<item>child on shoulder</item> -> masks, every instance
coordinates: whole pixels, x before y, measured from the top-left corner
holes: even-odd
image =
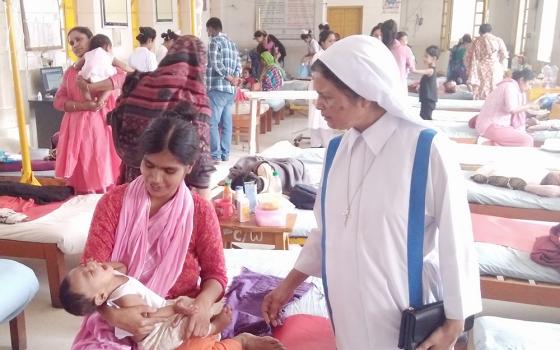
[[[115,66],[129,73],[135,72],[132,68],[124,62],[116,58],[112,54],[112,44],[110,38],[102,34],[97,34],[91,38],[89,50],[74,66],[80,72],[77,74],[89,83],[94,83],[105,80],[116,74]],[[82,92],[85,100],[93,100],[87,84]],[[104,104],[104,102],[111,91],[106,91],[96,98],[100,104]]]

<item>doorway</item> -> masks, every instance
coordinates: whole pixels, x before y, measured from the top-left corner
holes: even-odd
[[[329,23],[330,29],[344,37],[355,34],[362,34],[363,12],[363,7],[359,6],[353,6],[345,7],[333,6],[327,8],[327,22]]]

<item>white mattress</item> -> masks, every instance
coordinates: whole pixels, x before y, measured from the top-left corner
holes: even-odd
[[[504,246],[487,243],[475,242],[475,246],[478,256],[480,274],[484,275],[501,276],[534,281],[560,284],[560,272],[556,269],[538,264],[532,261],[529,253]]]
[[[519,208],[532,209],[544,209],[554,211],[560,211],[560,200],[557,198],[542,197],[528,192],[508,189],[486,184],[479,184],[470,179],[473,172],[463,171],[467,183],[468,201],[471,203],[490,205],[495,205]]]
[[[436,105],[436,110],[451,110],[474,111],[480,111],[480,110],[484,103],[484,100],[472,100],[450,99],[439,99]],[[417,97],[407,96],[409,106],[417,108],[420,108],[420,103]]]
[[[241,249],[224,249],[227,271],[228,283],[231,283],[233,277],[240,274],[243,266],[255,272],[281,277],[286,277],[292,268],[299,254],[301,248],[297,246],[290,246],[290,250],[285,251],[277,250]],[[311,290],[300,299],[287,306],[285,310],[285,316],[297,314],[307,314],[319,316],[328,317],[328,312],[326,307],[321,278],[311,277],[306,281],[313,284]]]
[[[467,138],[476,140],[478,138],[478,134],[475,129],[470,128],[467,123],[462,121],[440,120],[434,120],[429,123],[435,128],[441,131],[450,138]]]
[[[317,228],[317,224],[315,216],[313,210],[306,210],[296,209],[297,217],[292,234],[289,236],[296,238],[307,238],[311,231]]]
[[[496,162],[518,164],[521,160],[524,167],[529,164],[533,164],[553,170],[560,170],[560,153],[549,152],[533,147],[510,147],[490,146],[471,144],[454,143],[457,158],[460,164],[467,165],[482,165]]]
[[[560,324],[524,321],[487,316],[476,318],[473,330],[474,336],[474,349],[479,350],[533,350],[558,349],[560,342]]]
[[[432,120],[444,121],[467,122],[478,114],[478,112],[468,111],[455,111],[437,110],[437,109],[433,111],[432,116]],[[417,108],[418,114],[419,115],[420,108]]]
[[[0,239],[16,240],[20,241],[44,243],[56,243],[59,249],[66,254],[77,254],[82,252],[84,248],[93,214],[95,208],[98,201],[102,195],[98,194],[91,194],[73,197],[57,209],[50,213],[33,221],[20,223],[12,225],[4,225],[0,226]]]
[[[429,122],[431,124],[436,128],[440,130],[450,138],[467,138],[478,139],[478,134],[476,130],[468,126],[468,121],[461,120],[462,117],[458,117],[456,121],[451,118],[443,119],[435,119]],[[547,130],[543,131],[528,132],[535,141],[543,142],[547,139],[554,138],[560,138],[560,131]],[[448,113],[470,113],[468,112],[445,112]],[[441,113],[446,111],[437,111]]]

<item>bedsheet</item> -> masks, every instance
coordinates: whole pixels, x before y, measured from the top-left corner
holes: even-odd
[[[457,120],[449,119],[435,119],[429,122],[429,123],[434,125],[434,127],[440,130],[450,138],[469,138],[475,141],[478,139],[478,134],[476,130],[468,126],[468,121]],[[544,130],[542,131],[529,132],[535,141],[542,143],[547,139],[556,138],[560,138],[560,131],[556,130]],[[450,113],[465,113],[463,112],[447,112]],[[441,113],[446,111],[437,111]]]
[[[436,110],[449,110],[472,111],[480,111],[484,103],[484,100],[471,100],[449,99],[439,99],[436,105]],[[407,101],[409,106],[413,107],[420,108],[420,103],[417,97],[407,96]]]
[[[433,127],[442,132],[450,138],[474,139],[473,140],[475,143],[478,138],[478,134],[475,129],[470,128],[467,123],[462,121],[440,120],[433,120],[429,122]]]
[[[285,277],[289,273],[298,257],[301,247],[290,246],[290,250],[283,250],[237,249],[224,249],[226,263],[228,282],[228,287],[233,277],[240,274],[243,266],[255,272],[281,277]],[[309,277],[306,281],[314,285],[311,290],[300,299],[287,306],[285,310],[285,317],[297,314],[308,314],[317,316],[328,317],[328,313],[325,300],[321,279],[314,277]]]
[[[456,157],[461,165],[483,165],[497,162],[504,163],[519,164],[522,159],[524,167],[532,164],[552,170],[560,170],[560,153],[556,152],[548,152],[535,147],[509,147],[491,146],[472,144],[454,143]]]
[[[525,321],[488,316],[483,316],[475,319],[473,331],[474,335],[474,349],[479,350],[538,350],[558,348],[558,344],[560,344],[560,324],[554,324],[550,323]]]
[[[478,184],[469,178],[474,173],[467,170],[463,172],[467,185],[468,202],[472,203],[490,205],[496,205],[510,207],[530,209],[544,209],[554,211],[560,211],[560,200],[557,198],[542,197],[528,192],[503,188],[486,184]]]
[[[30,242],[47,243],[56,243],[59,249],[65,254],[77,254],[82,252],[84,247],[95,207],[102,195],[100,194],[88,194],[74,197],[49,214],[30,222],[24,222],[12,225],[3,225],[0,231],[0,239],[14,240]]]
[[[501,276],[526,280],[532,280],[540,282],[544,282],[560,284],[560,271],[553,268],[537,264],[530,259],[530,253],[507,247],[488,243],[475,242],[475,247],[478,257],[480,274],[484,275]]]

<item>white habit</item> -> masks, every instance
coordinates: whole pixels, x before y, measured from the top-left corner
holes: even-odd
[[[345,132],[329,173],[325,202],[326,233],[326,269],[330,300],[338,350],[390,350],[397,349],[401,312],[409,306],[407,271],[407,229],[409,196],[412,168],[418,136],[425,127],[421,121],[409,116],[400,101],[406,100],[401,94],[398,71],[390,53],[379,40],[362,36],[352,36],[336,43],[319,58],[352,89],[369,100],[377,102],[388,112],[361,134],[355,128]],[[437,134],[432,143],[427,184],[425,213],[424,266],[424,301],[443,300],[447,319],[463,319],[482,310],[478,268],[474,249],[471,222],[464,181],[458,163],[451,154],[452,146],[444,135]],[[320,196],[314,207],[319,229],[311,233],[294,268],[309,275],[321,276],[321,229]],[[350,210],[346,226],[344,213],[350,204]]]

